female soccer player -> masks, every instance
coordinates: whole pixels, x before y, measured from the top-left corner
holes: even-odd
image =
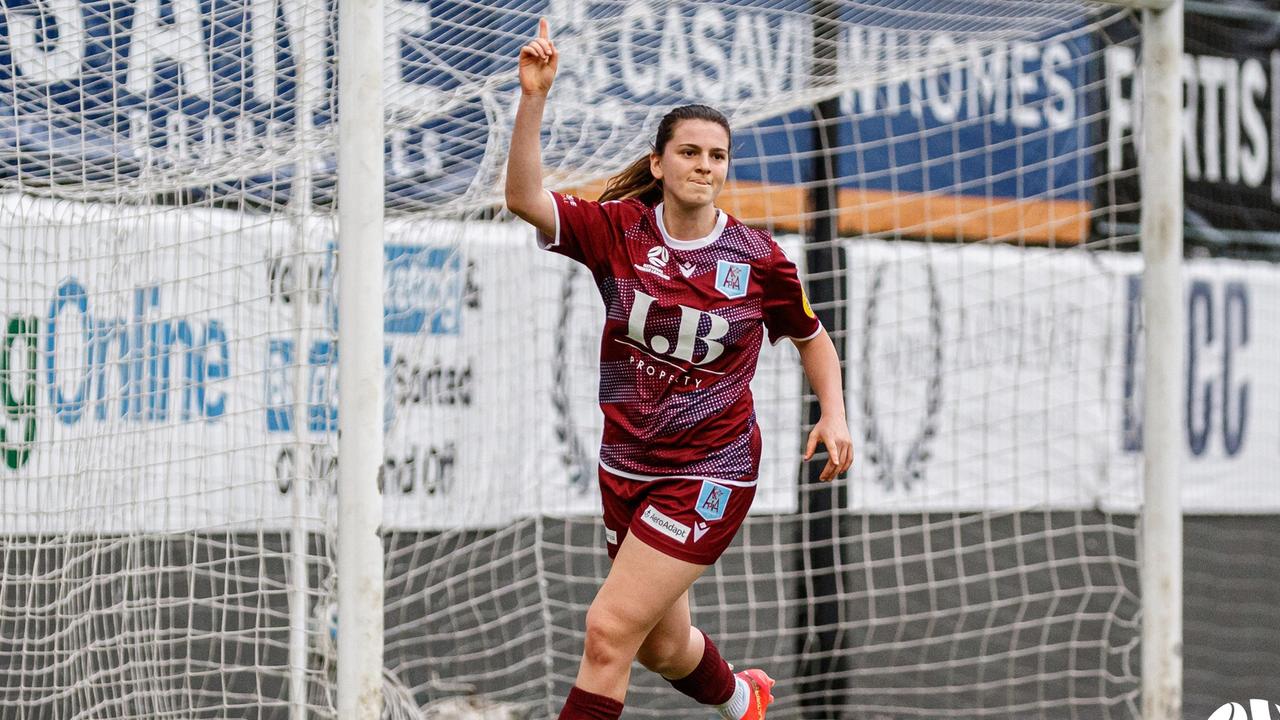
[[[808,305],[795,268],[767,233],[744,226],[713,205],[727,177],[731,130],[722,114],[701,104],[677,108],[661,120],[653,150],[611,181],[598,203],[542,189],[540,123],[559,60],[545,20],[519,55],[520,98],[510,148],[505,191],[508,208],[539,230],[539,246],[585,264],[592,272],[607,309],[600,359],[600,402],[606,418],[598,468],[611,570],[587,613],[585,646],[577,678],[559,717],[571,720],[614,720],[621,715],[633,658],[669,681],[675,688],[730,720],[764,719],[774,681],[760,669],[734,673],[708,637],[691,625],[688,590],[728,546],[746,515],[754,495],[761,443],[749,389],[765,330],[773,342],[790,336],[821,404],[822,418],[807,438],[806,461],[822,442],[830,455],[820,477],[827,481],[851,467],[852,445],[846,421],[838,360],[833,344]]]

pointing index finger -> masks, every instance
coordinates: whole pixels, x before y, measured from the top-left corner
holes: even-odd
[[[544,39],[549,39],[549,24],[546,18],[539,18],[538,37]]]

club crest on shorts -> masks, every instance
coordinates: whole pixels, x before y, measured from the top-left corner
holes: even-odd
[[[745,263],[737,263],[720,260],[717,264],[717,269],[715,283],[715,288],[727,297],[733,299],[744,297],[747,292],[750,275],[750,266]]]
[[[732,491],[731,489],[708,480],[704,480],[698,497],[695,509],[699,516],[708,521],[715,521],[723,518],[729,497]]]

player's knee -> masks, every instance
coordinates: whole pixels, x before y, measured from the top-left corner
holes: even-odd
[[[584,652],[584,662],[594,666],[608,666],[629,663],[634,655],[635,649],[633,638],[637,633],[623,617],[604,608],[592,606],[587,615]]]

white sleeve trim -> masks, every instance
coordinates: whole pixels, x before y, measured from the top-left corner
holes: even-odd
[[[560,242],[561,223],[559,211],[559,204],[555,197],[554,193],[548,189],[543,189],[551,199],[553,206],[555,217],[555,233],[553,238],[549,238],[544,234],[538,231],[538,244],[541,249],[548,250],[559,246]],[[544,240],[549,240],[549,242],[544,242]]]
[[[823,325],[819,320],[817,329],[806,337],[798,338],[788,335],[779,335],[773,338],[771,342],[772,345],[777,345],[783,338],[789,338],[797,342],[804,342],[813,339],[823,331]]]

